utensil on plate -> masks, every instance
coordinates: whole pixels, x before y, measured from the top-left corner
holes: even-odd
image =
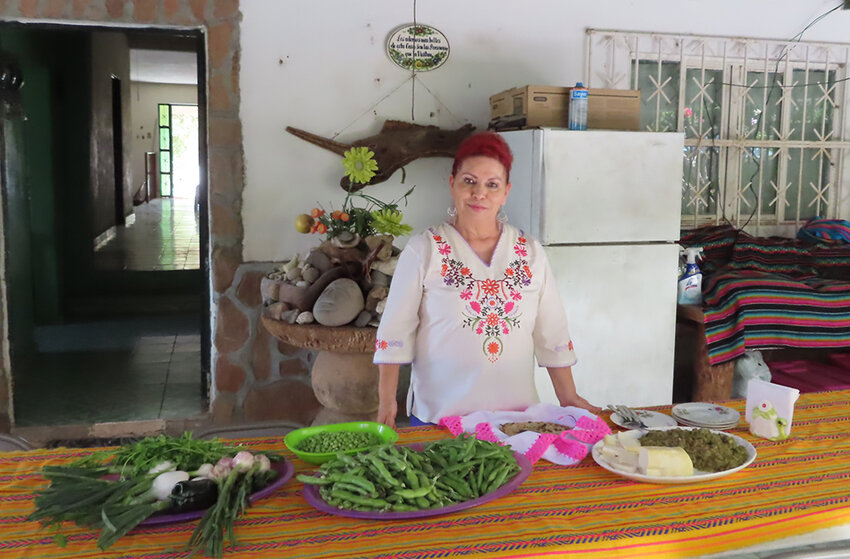
[[[608,409],[609,409],[618,414],[626,428],[648,430],[647,426],[633,410],[623,405],[608,405]]]
[[[621,417],[625,414],[627,424],[636,426],[632,428],[648,429],[647,425],[643,422],[641,418],[635,413],[636,412],[627,406],[619,405],[617,407]]]

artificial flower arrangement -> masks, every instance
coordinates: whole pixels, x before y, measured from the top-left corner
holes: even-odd
[[[329,214],[320,207],[313,208],[309,214],[301,214],[296,218],[295,227],[300,233],[327,234],[327,240],[337,239],[343,243],[350,246],[371,235],[380,234],[399,236],[410,234],[412,227],[403,223],[403,215],[398,206],[400,202],[405,201],[412,192],[413,187],[398,199],[387,203],[372,196],[356,192],[348,192],[340,210],[332,210]],[[367,184],[378,169],[373,152],[366,147],[354,147],[344,153],[343,165],[351,183]],[[365,201],[365,206],[359,207],[354,204],[357,199]]]
[[[234,523],[250,504],[249,498],[252,493],[271,484],[279,474],[272,466],[272,462],[284,459],[276,454],[256,454],[216,440],[194,440],[189,432],[180,437],[160,436],[147,437],[113,451],[96,452],[68,465],[47,465],[41,473],[51,484],[35,495],[35,510],[29,518],[57,528],[66,520],[99,531],[98,547],[104,551],[145,520],[158,513],[179,514],[206,509],[185,548],[193,553],[203,551],[214,557],[222,557],[226,537],[235,544]],[[62,547],[67,539],[57,532],[53,540]]]
[[[298,232],[326,235],[324,240],[305,255],[297,254],[267,275],[261,282],[261,295],[266,307],[265,312],[270,318],[288,323],[306,325],[315,322],[325,326],[352,325],[356,327],[376,326],[385,307],[389,286],[400,252],[393,244],[394,238],[411,233],[412,227],[404,222],[399,206],[413,192],[413,187],[396,200],[385,202],[373,196],[349,190],[340,208],[328,211],[320,207],[313,208],[310,214],[300,214],[294,222]],[[343,166],[352,185],[368,183],[378,169],[373,152],[366,147],[354,147],[344,153]]]

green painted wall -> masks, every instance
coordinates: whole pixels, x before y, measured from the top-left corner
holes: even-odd
[[[0,30],[0,48],[16,57],[24,75],[21,96],[28,120],[13,124],[20,133],[21,149],[16,163],[21,177],[20,184],[7,194],[7,249],[10,250],[7,275],[11,281],[10,314],[10,334],[24,346],[30,338],[33,324],[49,324],[61,321],[67,279],[76,265],[73,255],[82,251],[80,243],[91,243],[74,230],[87,213],[89,176],[88,111],[90,96],[88,82],[88,37],[82,33],[57,33],[3,26]]]

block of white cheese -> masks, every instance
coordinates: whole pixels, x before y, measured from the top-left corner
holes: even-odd
[[[638,452],[640,444],[637,438],[621,438],[622,433],[615,435],[606,435],[603,444],[600,449],[600,453],[605,460],[615,468],[622,471],[630,473],[634,473],[638,471]]]
[[[601,450],[601,454],[607,461],[616,467],[621,469],[625,469],[632,472],[637,470],[638,462],[638,453],[622,448],[603,446]]]
[[[660,477],[667,477],[690,476],[694,474],[694,467],[689,455],[680,447],[658,447],[646,446],[640,448],[638,454],[638,471],[644,475]]]
[[[636,431],[628,431],[626,432],[621,432],[617,433],[617,438],[620,445],[627,450],[637,453],[642,445],[639,440],[640,434]]]

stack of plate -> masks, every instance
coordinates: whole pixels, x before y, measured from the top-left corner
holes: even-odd
[[[720,430],[724,430],[733,428],[738,425],[740,418],[740,412],[728,407],[710,403],[698,402],[679,404],[673,406],[671,413],[673,417],[680,423],[687,426],[698,427]]]

